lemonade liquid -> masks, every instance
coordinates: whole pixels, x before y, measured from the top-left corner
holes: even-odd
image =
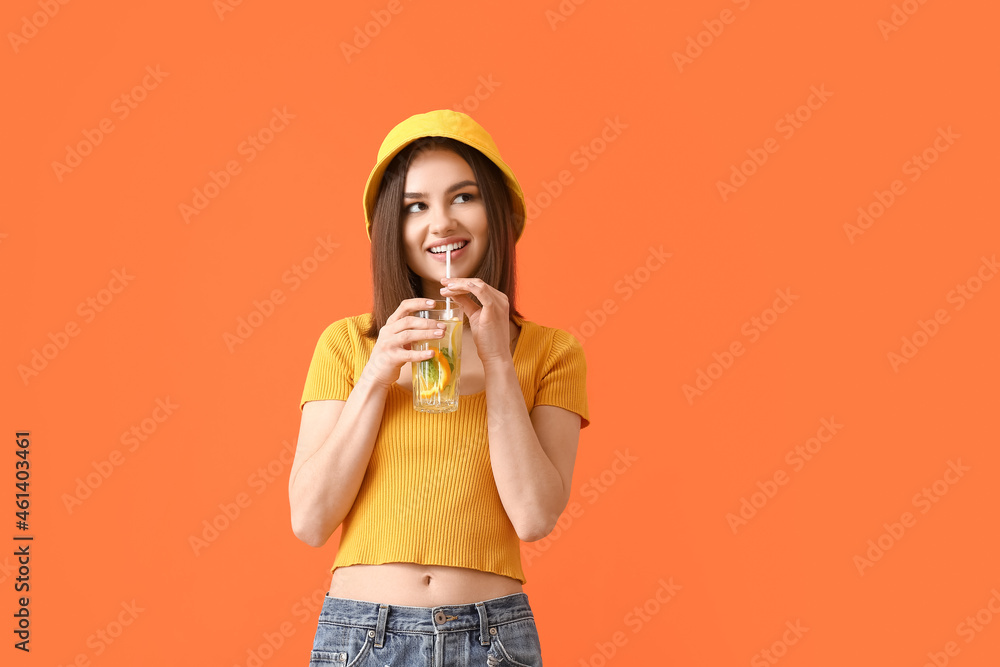
[[[440,319],[446,326],[444,335],[438,339],[411,344],[411,349],[435,350],[434,356],[413,365],[413,405],[416,410],[425,412],[440,413],[452,412],[458,410],[462,336],[463,324],[462,318]]]

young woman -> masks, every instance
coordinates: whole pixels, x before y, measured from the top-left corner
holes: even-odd
[[[373,311],[340,319],[325,328],[316,346],[301,399],[301,425],[289,483],[292,528],[298,539],[320,548],[343,523],[330,589],[319,616],[310,665],[389,666],[542,665],[540,641],[526,594],[519,545],[548,535],[568,501],[579,433],[589,423],[585,360],[581,344],[566,331],[525,320],[515,307],[515,245],[525,226],[523,191],[487,132],[467,114],[441,110],[413,116],[396,126],[384,140],[364,193],[365,220],[372,246]],[[459,410],[444,414],[422,413],[413,409],[411,367],[433,354],[410,349],[414,342],[439,339],[443,332],[435,321],[412,315],[430,300],[451,297],[464,308]],[[445,257],[431,249],[451,245],[451,281],[445,279]]]

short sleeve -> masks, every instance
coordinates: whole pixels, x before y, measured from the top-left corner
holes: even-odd
[[[345,318],[329,325],[322,333],[316,345],[308,371],[300,404],[300,412],[307,401],[330,399],[347,401],[354,384],[353,372],[354,368],[354,343],[350,334],[348,319]]]
[[[561,329],[556,328],[547,357],[542,367],[534,400],[534,405],[551,405],[561,407],[581,415],[581,429],[589,425],[589,416],[586,383],[586,362],[582,345],[574,336]]]

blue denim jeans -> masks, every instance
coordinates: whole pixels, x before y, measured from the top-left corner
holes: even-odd
[[[542,667],[541,649],[532,611],[525,593],[518,593],[469,604],[428,607],[393,605],[326,596],[320,614],[309,663],[310,667]]]

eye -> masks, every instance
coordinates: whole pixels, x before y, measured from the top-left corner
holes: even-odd
[[[465,191],[464,193],[460,193],[455,197],[456,203],[467,203],[475,199],[475,195]],[[414,209],[415,206],[425,206],[424,202],[415,202],[404,207],[403,211],[404,214],[415,213],[423,209]],[[459,201],[461,197],[466,197],[466,199]]]

